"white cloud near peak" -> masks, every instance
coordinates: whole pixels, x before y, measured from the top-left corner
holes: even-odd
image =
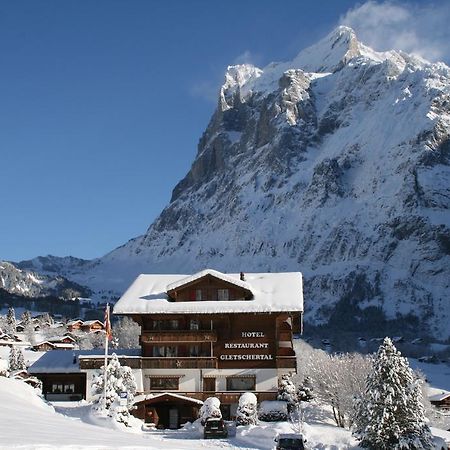
[[[419,3],[387,1],[379,2],[370,0],[351,9],[340,18],[340,24],[352,27],[355,31],[359,40],[364,43],[379,51],[395,49],[417,54],[431,61],[442,60],[446,63],[450,63],[450,2],[430,3]]]

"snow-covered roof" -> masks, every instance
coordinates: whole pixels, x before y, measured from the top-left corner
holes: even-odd
[[[430,396],[429,395],[429,400],[432,401],[441,401],[449,397],[450,397],[450,392],[441,392],[441,393]]]
[[[76,350],[72,351],[62,350],[53,350],[45,353],[27,369],[30,374],[44,373],[76,373],[80,372],[79,359],[85,357],[103,358],[104,354],[102,349],[94,349],[92,350]],[[119,357],[123,354],[127,355],[141,350],[119,349],[113,350]]]
[[[235,285],[243,288],[244,289],[251,290],[250,286],[244,281],[239,278],[237,280],[229,275],[212,269],[206,269],[197,273],[186,277],[169,284],[167,287],[167,291],[173,290],[202,278],[208,275],[210,275],[221,280]]]
[[[192,403],[196,403],[200,405],[203,405],[203,401],[189,397],[178,394],[165,392],[164,393],[152,394],[142,395],[138,395],[134,397],[134,404],[147,400],[155,400],[160,397],[167,396],[182,400],[191,402]]]
[[[84,326],[87,326],[92,325],[96,323],[100,323],[98,324],[103,325],[103,323],[99,320],[88,320],[90,321],[85,321],[81,324]]]
[[[218,272],[209,270],[200,272],[192,276],[183,275],[153,274],[140,274],[114,306],[114,314],[140,314],[144,313],[162,314],[175,313],[179,314],[190,313],[206,314],[211,313],[241,313],[274,312],[298,312],[303,311],[303,300],[302,277],[301,272],[271,273],[245,273],[245,282],[241,281],[239,273],[233,274],[222,274]],[[221,278],[241,287],[245,283],[245,288],[251,291],[253,295],[253,300],[207,301],[169,301],[167,291],[183,284],[201,277],[206,272],[219,274]]]
[[[75,319],[77,320],[72,320],[68,322],[67,321],[67,326],[73,325],[77,323],[82,323],[84,322],[80,319]]]

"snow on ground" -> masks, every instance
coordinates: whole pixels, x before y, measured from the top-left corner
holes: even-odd
[[[418,360],[409,358],[409,362],[411,367],[415,370],[419,370],[426,375],[427,382],[431,386],[428,390],[429,395],[433,395],[442,392],[450,392],[450,365],[447,363],[440,363],[436,364],[420,362]]]
[[[25,361],[27,365],[27,367],[34,363],[36,361],[47,352],[34,351],[27,348],[22,348],[24,356]],[[8,346],[0,346],[0,359],[8,360],[9,359],[9,355],[10,349]]]
[[[117,430],[105,419],[93,418],[90,414],[90,405],[85,402],[71,403],[57,403],[53,406],[44,402],[31,387],[20,381],[0,377],[0,450],[17,449],[43,450],[66,449],[74,450],[81,449],[99,450],[119,448],[128,450],[135,449],[176,449],[180,450],[196,448],[209,449],[225,448],[230,449],[255,449],[266,450],[274,448],[274,438],[278,432],[292,432],[290,425],[285,422],[263,424],[259,426],[239,427],[236,438],[203,440],[195,427],[171,431],[142,432],[138,429],[131,433]],[[306,427],[306,434],[314,448],[337,450],[353,448],[350,433],[327,423],[315,424],[313,419],[311,424]],[[320,415],[316,415],[316,421],[321,420]]]

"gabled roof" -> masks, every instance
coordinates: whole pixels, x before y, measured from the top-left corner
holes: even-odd
[[[84,322],[80,319],[75,319],[77,320],[72,320],[68,322],[67,321],[67,326],[73,325],[77,323],[82,323]]]
[[[134,404],[144,402],[147,404],[151,404],[158,403],[162,401],[169,400],[181,401],[187,403],[193,403],[199,405],[203,405],[203,401],[199,400],[189,397],[178,394],[164,392],[164,393],[153,394],[143,395],[139,395],[134,398]]]
[[[250,291],[251,289],[247,282],[241,280],[240,277],[237,279],[232,277],[228,275],[212,269],[206,269],[204,270],[171,283],[167,287],[167,291],[175,290],[185,285],[189,284],[202,278],[208,275],[212,276],[221,280],[237,286]]]
[[[82,326],[88,326],[92,325],[96,323],[98,323],[103,326],[103,323],[99,320],[95,319],[97,320],[92,320],[84,321],[82,324]]]
[[[142,274],[137,278],[114,306],[114,314],[182,314],[197,313],[201,314],[222,313],[295,312],[303,312],[302,276],[300,272],[277,273],[245,273],[245,282],[240,281],[240,274],[221,274],[220,272],[207,270],[191,276],[186,275]],[[245,288],[251,291],[253,295],[253,300],[207,301],[183,301],[173,302],[168,299],[167,291],[175,286],[181,286],[189,280],[194,280],[206,272],[220,277],[237,285],[245,284]]]

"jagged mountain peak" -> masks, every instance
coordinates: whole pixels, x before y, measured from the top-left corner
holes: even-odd
[[[433,64],[400,51],[376,52],[358,41],[352,29],[340,27],[289,62],[270,64],[262,69],[249,64],[229,67],[220,93],[218,106],[200,140],[197,155],[186,177],[175,186],[170,203],[144,234],[97,260],[64,272],[80,283],[86,282],[89,286],[123,290],[138,273],[190,273],[209,267],[224,271],[302,271],[305,277],[306,320],[313,323],[332,323],[348,327],[369,326],[363,308],[370,308],[379,320],[381,312],[389,319],[412,315],[420,317],[423,331],[442,337],[449,336],[450,218],[450,69],[441,63]]]

